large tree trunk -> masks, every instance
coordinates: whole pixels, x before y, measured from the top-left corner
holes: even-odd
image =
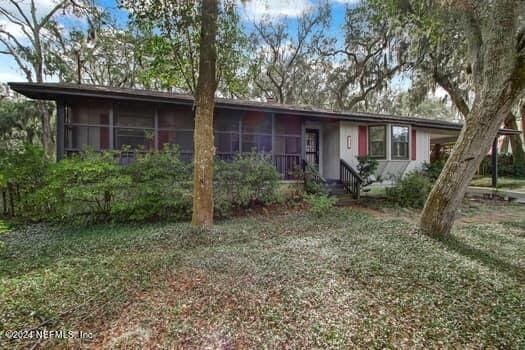
[[[215,44],[217,29],[218,5],[217,0],[203,0],[200,44],[199,73],[196,91],[196,100],[194,143],[195,148],[194,167],[194,190],[192,226],[202,228],[210,228],[213,224],[213,165],[215,149],[214,150],[213,129],[214,96],[216,88],[216,49]]]
[[[514,12],[516,1],[499,0],[491,6],[489,18],[481,20],[472,13],[465,13],[467,19],[468,38],[473,66],[473,77],[475,96],[473,107],[467,116],[465,124],[445,166],[434,186],[425,205],[421,218],[420,227],[423,233],[436,237],[441,237],[449,234],[453,224],[456,211],[461,203],[467,188],[481,161],[487,152],[505,118],[509,113],[517,94],[522,88],[521,76],[519,76],[515,35],[517,28],[517,16]]]
[[[512,102],[508,100],[498,107],[488,103],[475,108],[471,112],[471,116],[466,123],[443,170],[433,188],[425,205],[421,218],[421,229],[425,234],[436,237],[448,235],[452,227],[454,221],[456,210],[460,205],[469,184],[490,147],[504,118],[505,112],[509,110]]]

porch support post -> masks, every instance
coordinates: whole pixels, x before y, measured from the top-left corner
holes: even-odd
[[[109,149],[113,150],[115,149],[114,138],[114,103],[111,103],[109,115]]]
[[[272,162],[275,163],[275,154],[276,136],[275,138],[276,132],[275,117],[275,113],[273,113],[271,114],[272,124],[272,150],[271,152]]]
[[[159,108],[155,107],[154,124],[154,146],[155,150],[159,150],[159,146],[158,133],[159,135],[158,128],[158,124],[159,126],[158,119],[158,109]]]
[[[244,115],[241,115],[239,118],[239,131],[238,129],[239,135],[239,154],[242,154],[243,150],[242,149],[242,143],[243,145],[242,138],[243,138],[242,133],[242,123]]]
[[[496,136],[493,142],[491,155],[492,165],[492,186],[493,188],[497,188],[498,170],[498,141],[498,136]]]
[[[302,166],[302,161],[306,159],[305,140],[305,123],[303,118],[301,118],[301,164]]]
[[[59,100],[55,103],[57,103],[57,128],[56,151],[56,157],[57,161],[63,159],[64,155],[64,142],[65,108],[65,104],[63,100]]]

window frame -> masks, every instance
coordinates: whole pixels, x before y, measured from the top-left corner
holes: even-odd
[[[368,147],[367,155],[371,158],[379,160],[386,160],[388,151],[387,148],[387,125],[385,124],[383,125],[368,125],[367,131]],[[372,142],[370,135],[371,135],[370,130],[372,128],[383,128],[384,132],[383,145],[383,155],[373,155],[370,153],[372,148],[371,146]],[[374,141],[377,142],[379,141]]]
[[[391,129],[390,138],[390,154],[391,160],[410,160],[410,145],[411,129],[409,125],[396,124],[392,124],[390,128]],[[404,128],[406,128],[407,132],[407,141],[405,142],[394,141],[394,129],[395,127]],[[401,144],[405,144],[408,146],[406,147],[407,153],[405,158],[405,156],[401,157],[397,156],[394,156],[394,145],[398,143]]]

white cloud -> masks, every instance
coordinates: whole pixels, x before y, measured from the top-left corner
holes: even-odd
[[[264,19],[269,19],[271,20],[286,17],[293,18],[302,16],[305,13],[312,10],[317,4],[318,0],[249,0],[245,1],[241,0],[237,0],[239,5],[243,10],[248,20],[258,22]],[[329,2],[335,5],[350,5],[359,3],[362,0],[330,0]]]
[[[256,22],[266,18],[270,19],[274,19],[282,17],[298,17],[309,11],[312,7],[311,1],[306,0],[253,0],[249,1],[245,1],[243,7],[248,19]]]

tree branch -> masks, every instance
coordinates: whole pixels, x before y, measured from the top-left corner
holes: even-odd
[[[448,93],[456,107],[465,118],[467,118],[470,112],[468,105],[463,97],[459,88],[452,82],[450,80],[446,75],[440,73],[436,70],[434,70],[433,75],[435,81]]]

